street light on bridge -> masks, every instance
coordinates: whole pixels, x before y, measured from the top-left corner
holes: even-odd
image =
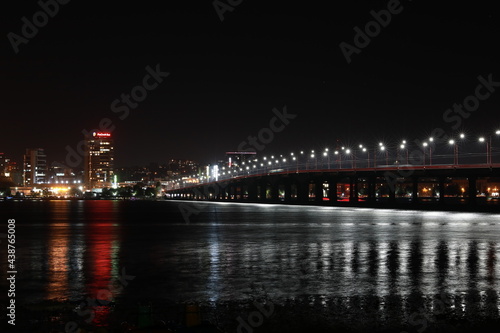
[[[424,158],[423,163],[424,167],[426,165],[425,160],[425,148],[429,146],[429,158],[430,160],[431,148],[427,142],[423,142],[422,144],[424,148],[423,151],[424,149]],[[431,161],[430,164],[431,166]]]
[[[492,164],[492,151],[493,149],[491,139],[491,135],[490,137],[490,142],[489,144],[490,148],[489,146],[490,150],[490,164]],[[495,133],[496,135],[500,135],[500,130],[496,130]]]
[[[459,162],[459,142],[457,142],[455,147],[456,153],[456,163],[458,166]],[[464,140],[466,136],[465,135],[464,133],[460,133],[460,136],[459,134],[460,139]]]
[[[406,150],[406,165],[410,164],[409,163],[408,149],[406,145],[406,140],[402,140],[402,142],[399,148],[401,149],[399,150]]]
[[[432,165],[432,148],[431,144],[434,140],[433,137],[429,137],[429,143],[427,142],[423,142],[422,145],[424,148],[424,160],[423,162],[424,166],[426,165],[425,160],[425,148],[428,147],[429,147],[429,165]]]
[[[479,140],[479,142],[486,142],[487,156],[487,164],[492,164],[492,136],[490,135],[487,141],[484,137],[480,137]],[[496,130],[495,133],[496,135],[500,135],[500,130]]]
[[[335,153],[333,154],[337,155],[337,159],[339,163],[339,168],[340,170],[342,166],[341,163],[341,156],[337,150],[333,152]]]
[[[351,151],[350,149],[345,149],[345,153],[346,155],[350,155]],[[351,159],[351,165],[353,169],[354,167],[354,159]]]
[[[314,158],[315,160],[315,167],[317,170],[317,160],[316,156],[314,152],[314,150],[312,150],[311,153],[311,158]]]
[[[379,143],[380,149],[383,153],[385,150],[386,161],[386,165],[388,165],[388,151],[384,145],[383,143]]]
[[[480,143],[486,142],[486,164],[490,163],[489,162],[489,155],[490,147],[488,141],[486,141],[484,137],[480,137],[479,140]]]
[[[453,146],[454,152],[454,163],[452,164],[457,165],[458,163],[458,146],[455,140],[454,139],[450,139],[448,143]]]
[[[327,148],[326,147],[324,153],[323,151],[323,156],[326,156],[327,158],[327,164],[329,170],[330,168],[330,162],[329,149]]]
[[[367,166],[369,169],[370,165],[370,157],[369,150],[367,148],[363,147],[362,150],[362,152],[366,152],[367,154]]]

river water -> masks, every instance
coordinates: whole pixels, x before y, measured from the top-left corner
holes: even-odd
[[[263,303],[274,313],[251,327],[263,331],[292,331],[293,321],[321,329],[336,327],[361,331],[376,324],[381,329],[395,327],[417,332],[445,327],[451,331],[477,319],[498,323],[500,307],[500,266],[497,259],[500,253],[500,214],[410,211],[379,209],[229,203],[202,203],[159,201],[20,201],[0,202],[0,215],[4,224],[0,233],[7,233],[7,219],[16,219],[16,304],[20,305],[17,319],[27,325],[61,325],[69,319],[57,315],[49,324],[32,319],[35,307],[47,304],[75,306],[87,298],[113,301],[114,307],[101,302],[91,319],[80,314],[81,325],[105,326],[117,304],[133,308],[139,304],[149,304],[158,309],[190,302],[201,304],[217,315],[226,331],[238,331],[238,317],[246,319],[256,308],[255,301]],[[7,240],[0,237],[0,289],[7,291]]]

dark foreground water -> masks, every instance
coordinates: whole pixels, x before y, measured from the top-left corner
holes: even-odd
[[[110,331],[122,332],[121,323],[139,325],[142,319],[140,305],[150,304],[154,323],[182,322],[185,303],[193,303],[201,306],[203,316],[228,332],[292,332],[353,331],[462,332],[500,325],[500,263],[500,215],[492,214],[409,211],[350,208],[220,203],[121,201],[52,201],[36,202],[0,202],[1,233],[7,233],[7,218],[16,218],[17,279],[16,284],[16,329],[6,324],[6,315],[2,313],[4,331],[21,332],[63,332],[69,321],[92,332],[103,326]],[[0,238],[0,281],[2,309],[7,306],[7,244],[5,238]]]

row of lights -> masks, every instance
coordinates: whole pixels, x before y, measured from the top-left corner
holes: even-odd
[[[345,155],[349,155],[352,151],[344,146],[342,146],[341,151],[335,150],[333,155],[339,155],[343,151]],[[429,147],[434,141],[434,137],[429,137],[428,141],[424,141],[422,144],[423,147]],[[387,152],[386,146],[383,142],[379,142],[378,147],[381,152]],[[276,159],[273,154],[270,158],[271,160],[267,161],[268,158],[264,156],[262,160],[267,162],[267,165],[272,165],[272,160]],[[407,140],[402,140],[399,146],[400,149],[407,149]],[[357,147],[363,152],[368,152],[367,148],[361,144]],[[451,139],[447,142],[451,145],[455,145],[457,142],[455,139]],[[291,152],[290,155],[293,161],[297,161],[297,158],[293,152]],[[480,136],[478,140],[480,142],[485,142],[486,140],[484,136]],[[329,148],[325,148],[325,151],[323,152],[323,156],[328,156]],[[312,149],[310,157],[315,158],[316,154],[314,149],[313,151]],[[465,134],[460,132],[459,137],[461,139],[465,139]],[[284,164],[288,160],[281,155],[280,155]],[[500,130],[496,130],[495,133],[496,135],[500,135]],[[209,179],[205,176],[202,176],[198,179]],[[276,164],[281,163],[277,158],[275,161]],[[247,165],[244,170],[248,170],[251,168]],[[231,170],[227,170],[227,174],[232,174]],[[304,151],[300,151],[300,155],[304,155]],[[263,167],[265,163],[260,163],[260,166]],[[258,167],[255,164],[251,167],[256,168]],[[226,175],[226,171],[223,171],[222,175]],[[258,159],[254,159],[253,162],[258,162]],[[238,169],[243,172],[243,168]],[[236,174],[238,170],[233,170]],[[192,178],[197,178],[194,174]],[[242,165],[245,165],[245,162],[242,162]],[[225,166],[221,169],[225,170]],[[177,182],[181,182],[180,178]]]

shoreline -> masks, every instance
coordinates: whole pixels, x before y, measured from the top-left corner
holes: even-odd
[[[261,201],[239,200],[200,200],[178,199],[152,198],[143,198],[116,197],[112,198],[8,198],[10,199],[0,198],[0,202],[39,201],[98,201],[102,200],[119,201],[138,201],[161,202],[174,202],[193,203],[230,203],[245,204],[278,205],[324,207],[352,208],[387,209],[409,211],[407,210],[424,211],[464,212],[479,213],[500,213],[500,202],[497,201],[490,204],[486,202],[482,204],[470,205],[466,203],[456,204],[451,203],[431,202],[421,202],[417,203],[407,202],[357,202],[332,202],[328,201],[318,202],[314,201],[308,202]]]

